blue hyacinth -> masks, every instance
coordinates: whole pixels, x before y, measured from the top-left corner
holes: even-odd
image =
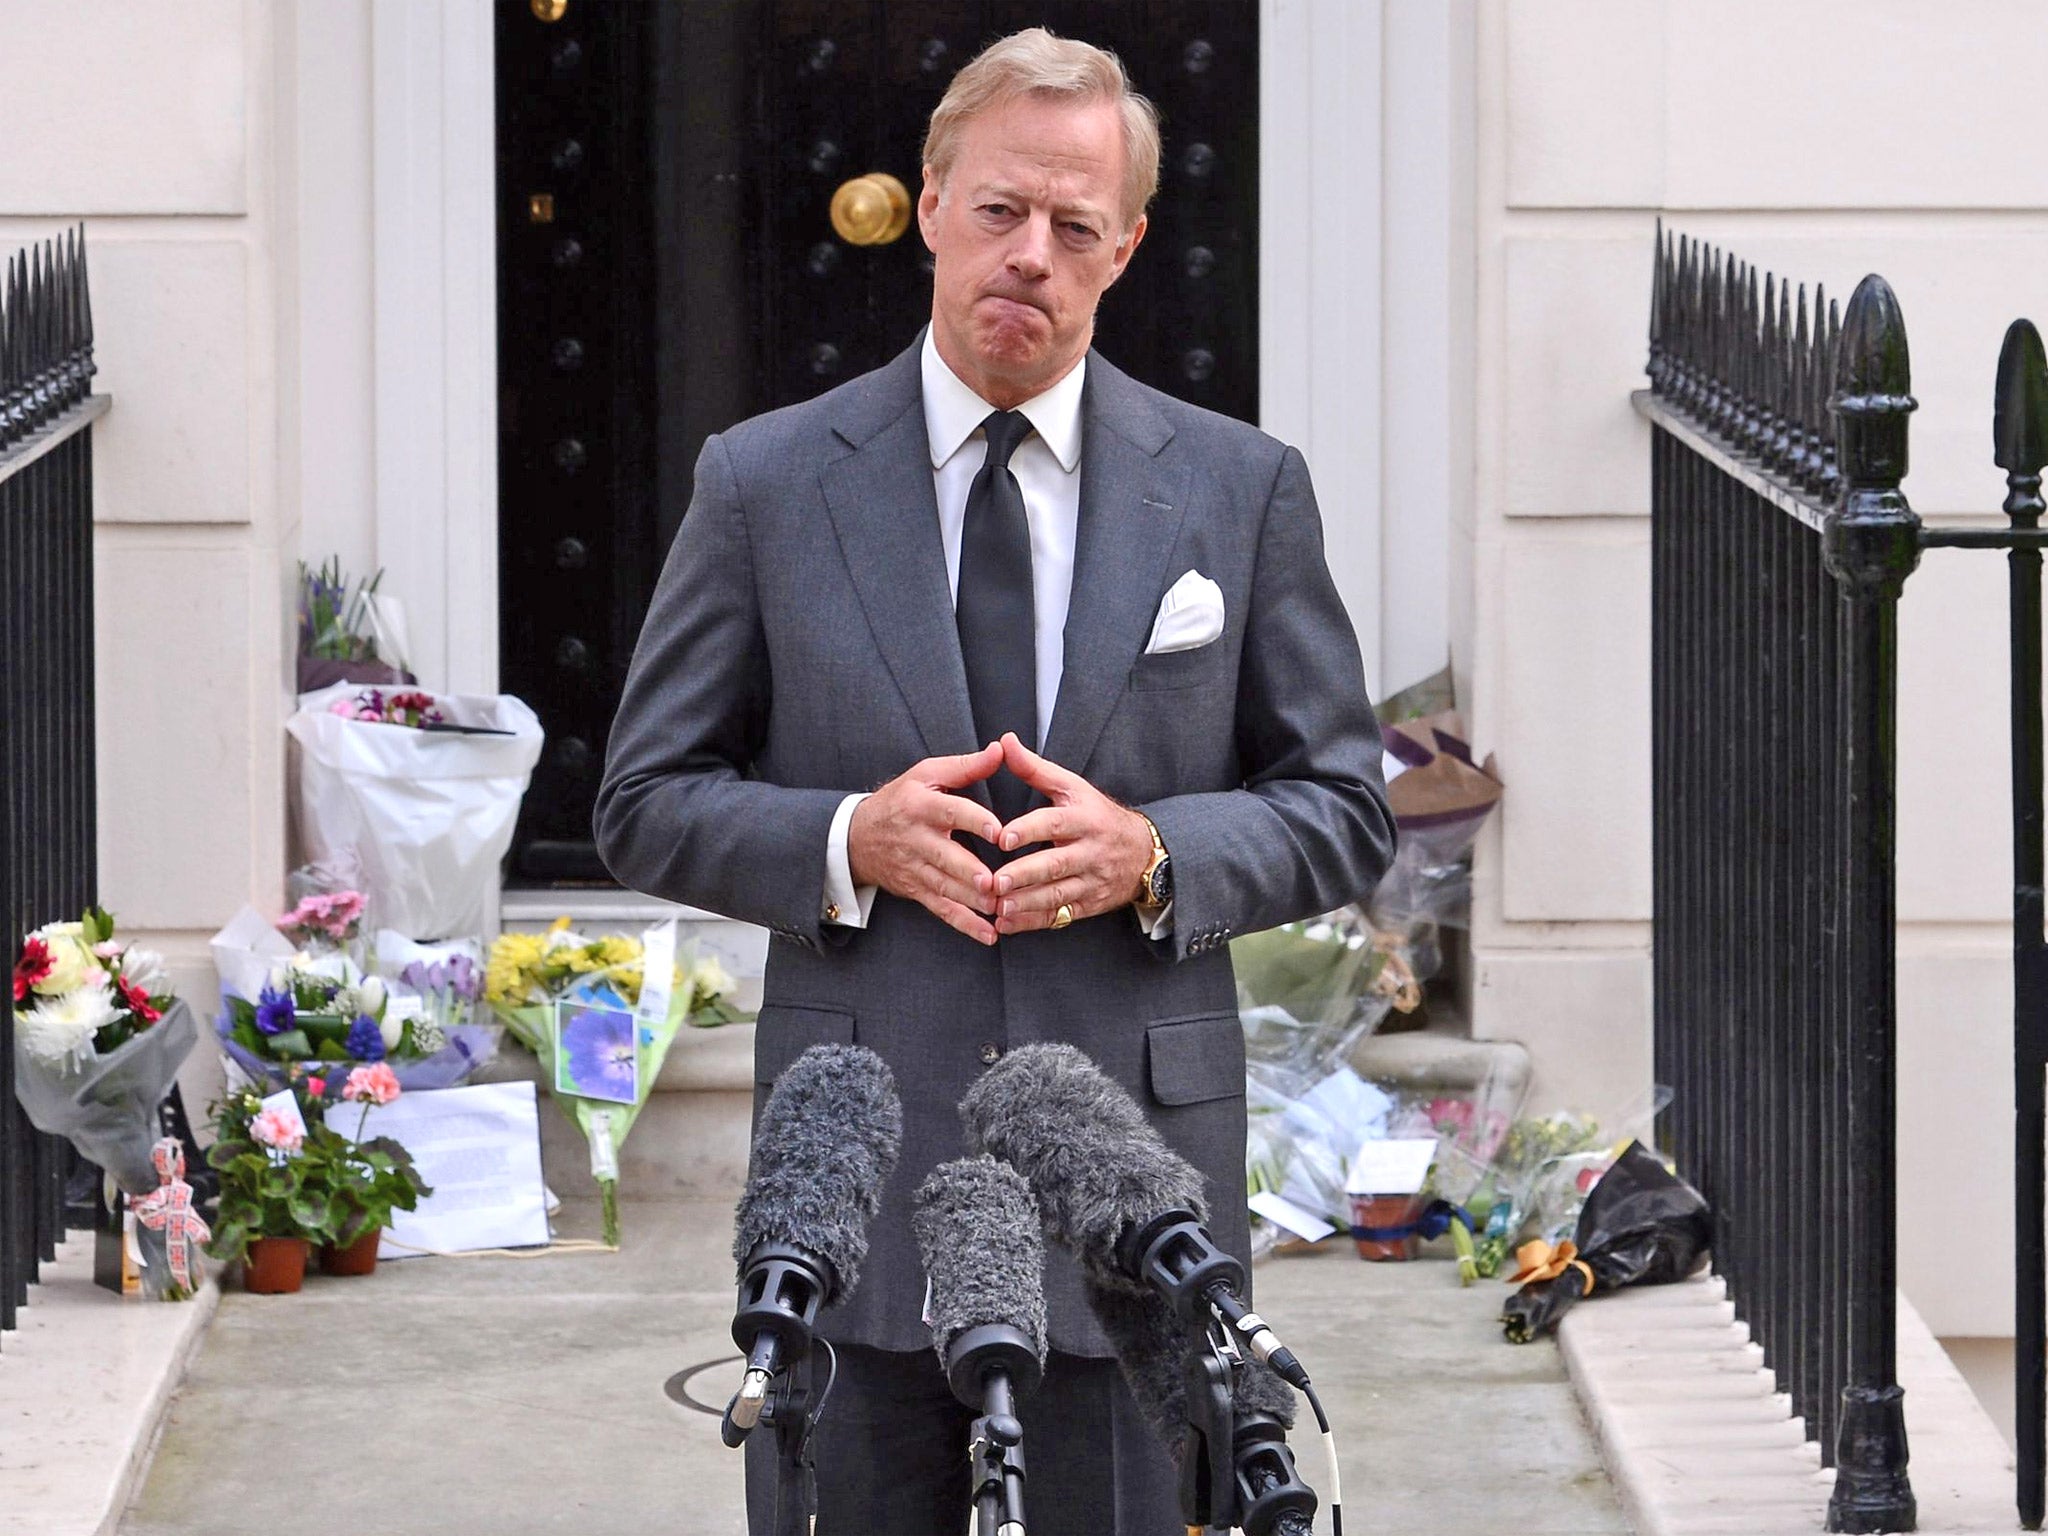
[[[376,1021],[367,1014],[357,1016],[350,1028],[346,1041],[346,1049],[353,1058],[368,1062],[382,1061],[386,1055],[386,1048]]]
[[[267,1036],[273,1036],[291,1029],[295,1026],[295,1012],[293,999],[289,989],[280,990],[266,986],[262,989],[256,1011],[256,1023],[260,1032]]]

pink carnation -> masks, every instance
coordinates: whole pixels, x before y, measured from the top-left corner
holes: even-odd
[[[401,1087],[392,1069],[384,1061],[370,1065],[358,1067],[350,1072],[341,1096],[348,1101],[368,1100],[377,1105],[387,1104],[400,1095]]]
[[[304,1132],[286,1116],[276,1109],[266,1109],[256,1116],[251,1125],[251,1132],[255,1139],[265,1145],[287,1153],[299,1151],[304,1141]]]

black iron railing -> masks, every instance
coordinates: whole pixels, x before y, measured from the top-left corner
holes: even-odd
[[[1919,524],[1898,488],[1905,471],[1909,376],[1905,331],[1890,287],[1873,275],[1857,287],[1845,314],[1736,260],[1658,233],[1648,390],[1635,399],[1653,426],[1653,701],[1656,1061],[1659,1080],[1673,1086],[1669,1146],[1716,1209],[1715,1261],[1738,1311],[1836,1474],[1828,1528],[1861,1532],[1913,1530],[1902,1399],[1895,1375],[1895,1161],[1894,815],[1897,597],[1917,561]]]
[[[11,959],[23,928],[82,910],[96,895],[91,422],[105,410],[106,398],[89,393],[95,366],[82,230],[8,258],[0,288],[0,948]],[[51,1260],[64,1230],[64,1185],[74,1159],[66,1143],[34,1132],[16,1105],[12,1008],[0,1007],[0,1331],[10,1327],[41,1262]]]

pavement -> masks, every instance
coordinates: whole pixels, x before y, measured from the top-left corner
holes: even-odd
[[[739,1456],[719,1443],[716,1419],[678,1407],[661,1388],[679,1368],[731,1357],[730,1201],[669,1200],[626,1203],[621,1253],[391,1261],[363,1280],[312,1276],[294,1297],[251,1296],[231,1286],[166,1416],[153,1463],[119,1527],[122,1536],[385,1536],[673,1531],[705,1536],[744,1532]],[[1629,1530],[1555,1345],[1506,1346],[1494,1320],[1508,1289],[1497,1280],[1461,1290],[1449,1263],[1364,1264],[1334,1241],[1309,1255],[1268,1259],[1256,1272],[1260,1308],[1311,1368],[1337,1431],[1348,1530],[1384,1536],[1619,1536]],[[558,1236],[595,1236],[595,1206],[571,1203],[558,1221]],[[1314,1435],[1294,1436],[1303,1476],[1320,1489],[1327,1479]],[[697,1392],[721,1400],[737,1379],[736,1364],[697,1377]]]

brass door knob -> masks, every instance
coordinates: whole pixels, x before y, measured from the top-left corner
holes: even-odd
[[[847,181],[837,189],[830,204],[830,220],[839,238],[855,246],[882,246],[898,240],[908,228],[912,203],[908,191],[900,180],[885,172],[874,172]]]

